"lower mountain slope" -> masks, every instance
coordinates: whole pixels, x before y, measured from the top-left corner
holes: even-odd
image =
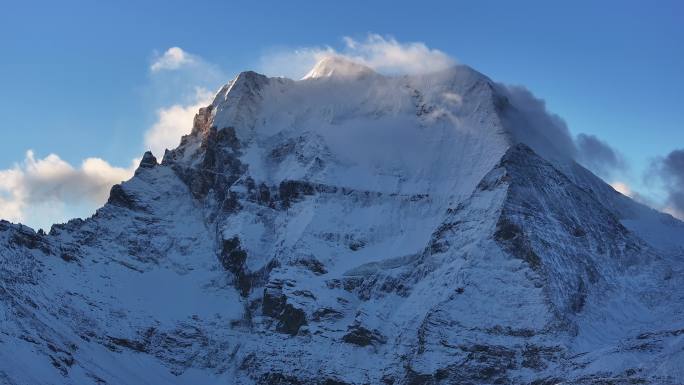
[[[679,383],[683,375],[677,363],[684,355],[681,263],[665,258],[622,225],[591,193],[576,186],[566,176],[522,144],[511,147],[467,199],[446,210],[422,247],[405,255],[385,253],[383,228],[368,229],[364,238],[320,226],[333,222],[345,231],[344,218],[356,222],[367,211],[419,216],[429,212],[429,197],[374,194],[291,181],[266,194],[236,186],[226,194],[234,201],[227,218],[243,223],[238,232],[222,223],[222,233],[216,233],[216,222],[170,165],[141,165],[132,181],[114,187],[109,201],[93,218],[53,227],[50,234],[35,233],[26,227],[2,223],[2,378],[8,383],[175,383],[296,384],[301,383],[392,384],[489,383]],[[272,227],[258,237],[275,251],[268,256],[252,255],[245,216],[255,225],[270,222]],[[349,255],[371,249],[376,257],[365,263],[336,263],[321,257],[328,249],[347,250]],[[291,245],[275,239],[274,229],[291,227],[297,221],[304,231],[288,234]]]

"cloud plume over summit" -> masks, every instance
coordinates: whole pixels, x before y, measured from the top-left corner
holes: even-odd
[[[456,64],[456,60],[440,50],[431,48],[421,42],[414,42],[402,43],[391,37],[386,37],[376,34],[369,34],[365,39],[359,40],[349,37],[343,37],[344,46],[339,51],[329,46],[317,47],[304,47],[291,50],[281,50],[268,53],[261,58],[260,70],[270,76],[283,76],[298,79],[304,76],[318,61],[330,56],[337,56],[367,66],[380,73],[391,74],[412,74],[427,73],[445,69]]]
[[[599,175],[604,177],[608,177],[616,171],[622,171],[626,170],[627,166],[626,162],[621,154],[607,143],[593,135],[583,134],[579,134],[576,139],[576,143],[578,152],[578,160],[583,163]]]

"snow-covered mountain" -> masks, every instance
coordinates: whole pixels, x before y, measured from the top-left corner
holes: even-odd
[[[17,384],[683,384],[684,375],[684,223],[629,200],[572,160],[550,133],[553,118],[522,104],[516,92],[463,65],[429,75],[386,76],[340,58],[327,58],[299,82],[244,71],[219,91],[212,104],[198,112],[191,132],[159,162],[147,152],[133,178],[112,188],[108,203],[90,218],[53,226],[49,234],[6,222],[0,222],[0,383]]]

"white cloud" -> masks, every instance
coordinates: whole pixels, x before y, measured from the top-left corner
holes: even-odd
[[[386,38],[376,34],[370,34],[365,41],[358,41],[345,36],[346,49],[343,54],[348,55],[350,59],[360,62],[380,72],[386,73],[407,74],[427,73],[442,70],[454,65],[456,61],[443,52],[436,49],[430,49],[423,43],[418,42],[400,43],[393,38]]]
[[[577,160],[603,178],[611,178],[614,174],[627,171],[628,167],[623,157],[620,153],[607,143],[593,135],[581,133],[575,137],[575,142],[577,149]]]
[[[211,90],[217,89],[228,80],[229,76],[218,66],[205,60],[201,57],[187,52],[178,47],[171,47],[152,64],[150,82],[147,86],[147,92],[155,108],[156,119],[152,126],[145,131],[143,141],[146,150],[151,150],[156,157],[161,159],[165,149],[171,149],[177,147],[182,136],[191,131],[194,116],[200,108],[210,104],[214,94]]]
[[[0,170],[0,217],[7,220],[14,221],[19,221],[23,218],[22,209],[22,203],[17,197],[20,193],[19,188],[20,170],[15,169]]]
[[[378,72],[388,74],[414,74],[434,72],[445,69],[456,64],[455,60],[442,51],[427,47],[424,43],[418,42],[401,43],[391,37],[386,37],[376,34],[369,34],[365,40],[358,40],[348,37],[344,38],[344,48],[338,51],[328,46],[322,47],[312,47],[266,53],[261,59],[260,71],[272,76],[284,76],[297,79],[302,77],[321,59],[331,56],[339,56],[367,66]]]
[[[151,64],[150,69],[153,72],[164,70],[174,70],[190,64],[196,63],[198,60],[195,56],[188,53],[179,47],[171,47],[161,55],[155,58],[154,62]]]
[[[649,171],[648,169],[646,179],[660,184],[665,194],[665,211],[681,219],[684,219],[684,148],[680,149],[675,149],[665,156],[653,159]]]
[[[199,108],[209,105],[214,94],[203,88],[197,88],[194,102],[187,105],[177,104],[167,107],[161,108],[157,110],[157,120],[149,130],[145,133],[145,145],[157,158],[161,159],[165,149],[171,149],[176,147],[179,143],[181,136],[189,133],[192,127],[193,119]]]
[[[87,158],[78,166],[73,166],[54,153],[38,159],[29,149],[24,160],[5,170],[0,170],[0,218],[16,222],[21,222],[33,227],[48,229],[51,224],[64,222],[71,218],[89,216],[107,200],[111,186],[131,178],[140,159],[134,159],[129,167],[116,167],[99,158]],[[150,67],[151,75],[150,82],[146,87],[148,104],[167,106],[156,109],[157,120],[144,134],[144,145],[160,157],[166,148],[175,148],[178,144],[181,136],[191,130],[193,118],[199,108],[209,104],[213,95],[207,89],[219,85],[228,78],[218,67],[178,47],[173,47],[157,57]]]
[[[616,191],[624,195],[629,197],[633,197],[633,193],[631,188],[625,183],[623,182],[617,181],[610,184]]]
[[[46,227],[55,222],[63,221],[66,215],[77,213],[88,214],[106,201],[111,186],[131,177],[137,164],[136,160],[127,168],[115,167],[100,158],[86,158],[79,167],[74,167],[54,153],[37,160],[32,150],[28,150],[23,162],[16,164],[10,169],[0,170],[0,217],[13,221],[21,221],[42,227]]]

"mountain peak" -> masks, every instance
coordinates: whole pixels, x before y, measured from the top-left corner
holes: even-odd
[[[684,225],[665,222],[654,214],[642,221],[639,207],[579,165],[560,162],[550,130],[556,123],[528,91],[510,90],[467,66],[454,66],[437,72],[386,77],[345,57],[333,56],[321,60],[303,81],[268,77],[250,71],[242,72],[218,92],[212,104],[199,110],[191,131],[175,149],[166,152],[161,164],[147,151],[132,179],[112,187],[107,204],[90,218],[53,226],[49,235],[0,221],[0,308],[2,319],[0,374],[3,384],[104,382],[127,385],[148,381],[177,384],[229,382],[239,384],[477,384],[606,383],[682,384],[684,289]],[[623,221],[622,211],[636,213]]]
[[[140,162],[139,163],[139,167],[142,168],[151,168],[157,165],[158,163],[156,157],[153,155],[151,151],[146,151],[143,156]]]
[[[372,69],[364,65],[341,56],[334,55],[325,57],[318,61],[316,64],[303,79],[324,78],[360,78],[371,75],[376,74]]]

